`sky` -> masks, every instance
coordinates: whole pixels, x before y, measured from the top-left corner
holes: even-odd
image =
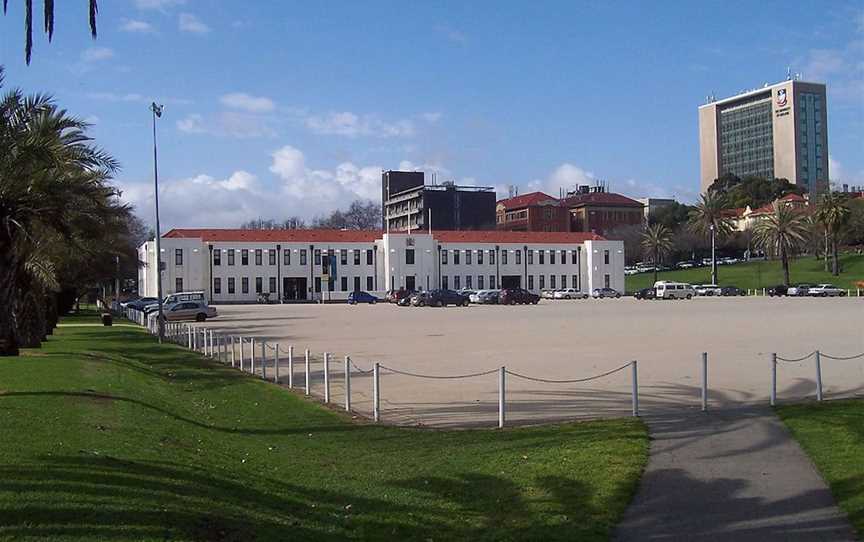
[[[158,126],[161,223],[163,231],[171,227],[234,227],[251,218],[313,217],[346,206],[356,198],[380,200],[380,170],[413,169],[437,173],[437,180],[494,187],[505,197],[511,184],[524,193],[539,189],[556,196],[560,189],[602,181],[612,190],[633,197],[674,197],[692,203],[699,195],[698,107],[710,93],[719,98],[785,79],[788,66],[805,80],[827,83],[830,174],[833,182],[864,185],[864,1],[540,2],[259,1],[197,0],[100,0],[98,39],[89,38],[86,0],[57,1],[54,42],[36,33],[31,66],[24,65],[23,0],[11,0],[7,16],[0,16],[0,63],[6,67],[6,86],[52,94],[63,107],[92,124],[89,134],[123,164],[116,183],[144,221],[154,222],[151,100],[166,105]]]

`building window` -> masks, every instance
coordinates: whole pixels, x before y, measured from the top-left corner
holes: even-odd
[[[176,277],[175,280],[175,292],[182,292],[183,290],[183,281],[182,277]]]
[[[373,250],[371,249],[367,249],[366,252],[366,264],[369,265],[373,265]]]
[[[539,275],[539,285],[540,289],[544,289],[545,287],[545,275],[541,275],[543,274]]]
[[[335,291],[335,278],[332,277],[328,279],[328,291],[332,292]]]
[[[442,250],[441,253],[441,263],[445,266],[448,262],[448,251],[446,250]]]
[[[610,257],[609,250],[604,250],[604,264],[608,265],[610,262]]]
[[[461,287],[461,276],[455,274],[454,279],[454,289],[458,291]]]
[[[522,261],[522,250],[520,249],[515,250],[516,262],[517,265],[521,265]]]
[[[508,252],[509,251],[505,250],[501,252],[501,264],[503,265],[507,265],[508,263]]]
[[[468,289],[472,289],[472,275],[467,275],[465,278],[465,287]]]
[[[477,280],[477,286],[480,290],[484,289],[484,276],[480,275],[478,275]]]
[[[300,265],[306,266],[307,262],[307,250],[305,249],[301,249],[300,252]]]
[[[348,281],[347,277],[343,276],[342,278],[341,276],[341,291],[347,291],[348,289]],[[346,257],[347,259],[347,254]]]
[[[562,264],[566,264],[566,250],[561,250],[560,253],[560,263]]]
[[[567,288],[567,276],[565,275],[561,275],[561,288]]]
[[[233,249],[228,249],[228,265],[231,266],[235,265],[235,250]]]
[[[555,289],[556,287],[556,276],[554,275],[550,275],[550,288]]]
[[[347,265],[348,261],[348,253],[347,249],[341,249],[340,252],[340,265]]]
[[[442,276],[442,288],[445,289],[449,289],[448,278],[450,277],[446,276]]]
[[[534,276],[532,275],[528,275],[528,290],[533,290],[534,288]]]
[[[571,280],[571,287],[578,289],[580,289],[578,281],[578,275],[572,275]]]
[[[460,261],[460,251],[458,250],[454,250],[453,253],[453,261],[454,265],[459,265]]]
[[[246,294],[250,293],[249,292],[249,281],[248,277],[242,277],[241,282],[241,293]]]
[[[270,277],[269,280],[269,292],[272,293],[277,293],[277,282],[275,277]]]
[[[213,286],[214,290],[214,294],[221,294],[221,278],[216,277],[215,279],[214,277],[214,284]]]
[[[467,265],[471,265],[472,263],[472,252],[470,249],[465,251],[465,264]]]
[[[226,280],[228,280],[228,293],[230,294],[234,294],[235,292],[235,278],[231,277],[230,277]]]
[[[264,293],[263,292],[263,281],[262,277],[256,277],[255,280],[255,290],[256,294]]]
[[[361,281],[360,283],[360,278],[359,276],[355,276],[353,280],[354,289],[353,287],[353,289],[356,293],[356,291],[360,291]]]
[[[249,260],[248,251],[247,249],[242,249],[241,252],[241,265],[245,266],[249,264]]]
[[[556,261],[556,253],[554,250],[550,250],[549,253],[549,261],[550,265],[555,265]]]
[[[219,249],[214,249],[213,254],[213,265],[216,266],[220,266],[221,264],[221,250]]]
[[[366,278],[366,287],[367,291],[373,291],[374,289],[374,284],[373,277],[369,276],[367,277]]]
[[[255,265],[259,266],[262,265],[262,249],[255,249]]]
[[[276,259],[277,255],[275,249],[269,249],[268,252],[269,254],[268,259],[268,264],[272,266],[277,264]]]
[[[534,261],[533,262],[534,250],[530,248],[527,252],[527,264],[529,265],[533,265]]]
[[[495,265],[495,251],[491,249],[489,251],[489,261],[490,265]]]
[[[353,263],[355,266],[360,265],[360,250],[358,249],[354,249],[353,252]]]
[[[539,265],[543,265],[545,262],[545,251],[543,250],[539,250],[538,253],[538,261]]]
[[[571,264],[575,265],[576,263],[577,265],[577,252],[576,250],[572,250],[571,253]]]
[[[283,255],[283,263],[286,267],[291,265],[291,253],[290,249],[285,249]]]
[[[322,284],[321,283],[321,277],[315,277],[314,280],[314,290],[316,293],[320,293]]]
[[[314,265],[319,266],[321,265],[321,250],[319,249],[315,249],[314,252]]]
[[[490,289],[494,289],[496,288],[496,284],[495,275],[490,275],[489,278],[489,287]]]
[[[612,287],[610,285],[610,276],[609,274],[605,274],[604,277],[604,287],[608,288]]]
[[[184,265],[183,264],[183,253],[182,249],[175,249],[175,265],[180,266]]]
[[[406,265],[414,265],[415,261],[415,250],[413,249],[406,249],[405,252],[405,259]]]

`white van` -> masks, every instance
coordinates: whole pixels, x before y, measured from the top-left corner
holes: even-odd
[[[669,281],[657,281],[654,285],[657,299],[690,299],[695,295],[695,291],[692,285],[685,283],[681,283]]]
[[[179,292],[171,294],[165,297],[163,301],[163,305],[173,304],[174,303],[184,301],[206,301],[205,296],[203,291],[194,291],[190,292]]]

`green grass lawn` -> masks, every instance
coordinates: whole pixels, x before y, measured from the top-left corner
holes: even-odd
[[[824,271],[824,263],[811,257],[800,258],[790,262],[790,279],[792,283],[832,283],[842,288],[855,290],[854,281],[864,281],[864,255],[846,254],[840,256],[843,271],[838,278]],[[745,289],[759,289],[783,283],[782,269],[779,261],[761,261],[730,265],[718,266],[718,281],[720,285],[733,285]],[[711,267],[706,267],[658,273],[658,280],[665,280],[683,282],[694,284],[711,282]],[[631,292],[654,285],[653,273],[642,273],[625,277],[626,291]]]
[[[504,430],[439,431],[388,427],[355,422],[288,391],[215,363],[173,345],[160,346],[140,329],[129,326],[102,327],[89,325],[95,317],[69,317],[41,349],[25,351],[21,357],[0,359],[0,540],[312,540],[357,539],[392,540],[605,540],[630,500],[647,459],[648,435],[641,421],[630,419]]]
[[[860,535],[864,538],[864,400],[847,400],[825,402],[820,404],[790,405],[777,408],[779,415],[812,459],[828,483],[839,505],[847,514]]]

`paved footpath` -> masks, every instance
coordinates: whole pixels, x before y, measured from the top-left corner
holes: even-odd
[[[649,462],[638,492],[616,532],[615,541],[661,540],[736,541],[855,541],[856,536],[846,517],[836,505],[828,487],[804,452],[772,411],[764,406],[703,412],[693,411],[645,416],[652,438]]]

